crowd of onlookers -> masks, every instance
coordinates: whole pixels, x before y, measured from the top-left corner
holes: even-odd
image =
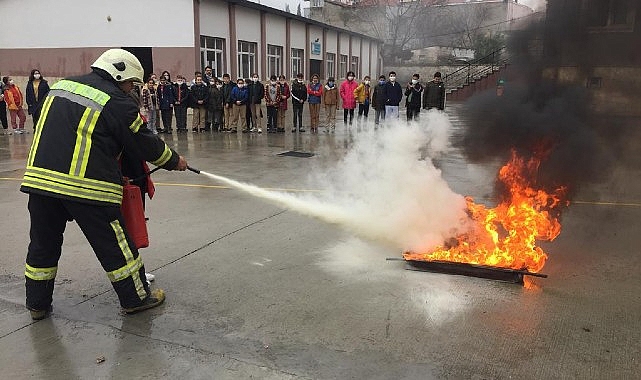
[[[388,76],[380,75],[376,83],[371,83],[371,77],[365,76],[359,83],[351,70],[339,85],[334,77],[330,77],[322,84],[319,75],[313,74],[308,83],[300,73],[291,83],[282,75],[273,75],[264,84],[256,73],[249,78],[232,81],[228,73],[219,78],[213,76],[211,67],[206,67],[204,73],[196,72],[192,81],[179,74],[173,81],[168,71],[163,71],[159,77],[152,73],[144,84],[135,89],[131,95],[138,102],[152,133],[172,133],[174,117],[177,133],[188,132],[187,119],[188,108],[192,109],[192,132],[208,131],[236,133],[263,133],[262,119],[266,119],[266,129],[268,133],[285,133],[286,117],[291,102],[293,127],[291,132],[306,132],[303,121],[304,104],[308,103],[310,133],[318,133],[321,124],[320,113],[324,109],[325,119],[323,124],[325,133],[334,133],[336,126],[336,113],[342,106],[344,126],[352,126],[356,111],[357,121],[367,120],[370,108],[374,109],[374,122],[376,126],[387,119],[397,119],[401,116],[399,111],[404,97],[408,121],[417,119],[421,109],[444,109],[445,87],[439,72],[435,73],[433,79],[423,85],[418,74],[414,74],[410,82],[403,86],[397,81],[395,72],[391,71]],[[24,108],[26,102],[28,114],[32,116],[35,129],[37,125],[39,110],[37,106],[49,91],[49,86],[38,69],[32,69],[24,94],[9,76],[2,77],[2,87],[0,93],[0,121],[7,135],[27,133],[24,127],[26,119]],[[7,128],[7,108],[10,115],[11,129]],[[267,108],[263,116],[262,104]]]
[[[24,107],[26,102],[28,114],[32,116],[34,128],[38,121],[39,110],[37,106],[41,100],[45,98],[49,90],[48,82],[44,79],[38,69],[33,69],[30,74],[24,94],[20,88],[10,76],[2,76],[2,83],[0,83],[0,122],[2,126],[4,134],[19,134],[28,133],[25,128],[26,117]],[[9,110],[11,129],[9,129],[7,117],[7,110]]]
[[[193,108],[192,132],[212,131],[236,133],[263,132],[262,118],[266,118],[267,133],[284,133],[287,112],[291,101],[293,132],[306,132],[302,118],[304,105],[308,103],[310,133],[319,133],[321,107],[325,110],[324,133],[334,133],[336,126],[336,111],[342,106],[344,125],[351,126],[358,107],[357,120],[367,120],[370,107],[375,111],[374,121],[376,126],[386,119],[400,118],[399,110],[404,97],[408,121],[417,119],[421,109],[444,109],[445,89],[440,73],[436,72],[433,79],[424,86],[418,74],[414,74],[411,81],[404,87],[396,81],[396,74],[392,70],[387,77],[382,74],[374,85],[368,75],[358,82],[353,71],[349,71],[340,86],[334,77],[330,77],[322,84],[319,75],[313,74],[307,83],[301,73],[292,81],[287,81],[284,75],[273,75],[264,84],[256,73],[247,79],[239,78],[234,82],[228,73],[219,78],[213,76],[211,67],[206,67],[203,73],[197,71],[190,83],[180,74],[173,82],[169,71],[162,72],[159,79],[155,74],[151,74],[146,82],[133,97],[138,97],[142,109],[154,133],[172,133],[172,112],[175,116],[177,132],[187,132],[187,108]],[[262,111],[262,103],[266,109],[266,116]]]

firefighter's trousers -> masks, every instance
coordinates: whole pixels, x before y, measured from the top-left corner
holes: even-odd
[[[119,207],[99,206],[30,193],[28,206],[31,221],[30,232],[30,241],[26,261],[26,307],[32,310],[47,310],[51,305],[55,279],[63,241],[63,234],[68,221],[75,220],[89,242],[118,295],[121,307],[128,308],[140,305],[150,292],[146,281],[144,266],[137,250],[124,230],[124,221]]]

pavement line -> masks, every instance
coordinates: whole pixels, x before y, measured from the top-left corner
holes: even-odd
[[[590,201],[573,200],[569,203],[574,204],[598,205],[628,207],[641,207],[641,203],[627,202]],[[215,185],[191,184],[181,183],[176,183],[154,182],[155,186],[193,187],[200,188],[229,189],[233,188],[229,186]],[[263,188],[263,189],[272,191],[295,192],[321,192],[325,190],[317,189],[300,189],[278,188]],[[0,177],[0,180],[15,181],[22,181],[22,178],[6,177]]]
[[[238,228],[219,237],[213,240],[208,242],[201,246],[187,253],[164,264],[160,266],[153,269],[146,268],[146,272],[152,272],[162,268],[166,267],[195,253],[225,238],[259,223],[285,213],[288,210],[284,210],[262,218],[246,225]],[[87,298],[73,306],[77,306],[84,303],[94,299],[107,293],[111,291],[111,286],[109,288],[92,296]]]

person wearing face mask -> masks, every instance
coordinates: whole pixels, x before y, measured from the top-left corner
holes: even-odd
[[[19,134],[27,133],[24,128],[26,118],[23,107],[24,103],[24,97],[19,87],[15,84],[13,79],[7,76],[2,78],[5,87],[4,94],[4,98],[10,113],[10,119],[12,128],[14,133]]]
[[[319,76],[317,74],[313,74],[311,78],[311,83],[307,87],[308,101],[310,113],[310,133],[318,133],[319,117],[321,99],[323,94],[323,87],[319,80]]]
[[[251,114],[251,126],[252,124],[251,132],[257,132],[262,133],[261,116],[261,104],[264,97],[264,93],[265,89],[263,84],[259,81],[259,77],[257,73],[253,73],[251,79],[252,79],[250,84],[245,86],[248,87],[249,97],[248,107]]]
[[[354,94],[355,98],[359,105],[358,115],[357,119],[359,122],[363,116],[367,120],[369,110],[370,106],[371,97],[370,76],[365,76],[362,83],[355,89]]]
[[[428,82],[425,91],[423,98],[423,108],[428,110],[434,108],[440,110],[444,110],[445,100],[445,86],[441,79],[441,72],[436,72],[432,81]]]
[[[413,74],[411,82],[407,86],[405,91],[406,101],[406,106],[407,118],[408,122],[412,120],[418,120],[421,106],[421,97],[424,90],[423,86],[419,82],[419,74]]]
[[[178,75],[176,83],[173,85],[174,89],[174,110],[176,122],[177,133],[187,133],[187,110],[189,103],[189,89],[187,84],[183,75]]]
[[[400,84],[396,82],[396,74],[393,70],[389,74],[389,80],[386,84],[385,89],[385,96],[386,100],[385,107],[386,118],[389,119],[400,118],[399,109],[399,105],[403,97],[403,92]]]
[[[163,126],[163,132],[169,134],[173,133],[172,127],[173,105],[174,107],[175,99],[174,88],[171,81],[170,73],[167,70],[162,72],[160,84],[157,88],[157,94]]]
[[[296,79],[292,83],[291,89],[292,97],[293,121],[293,125],[292,132],[296,132],[298,130],[300,132],[305,132],[302,122],[303,107],[305,102],[308,98],[307,89],[302,73],[298,73]]]
[[[208,88],[202,81],[202,75],[198,74],[195,78],[195,83],[190,90],[191,106],[193,111],[192,122],[192,132],[203,132],[204,130],[209,93]]]
[[[223,100],[222,83],[216,78],[214,78],[211,83],[209,87],[209,96],[207,110],[207,117],[210,118],[209,122],[214,132],[217,132],[221,130],[222,119],[223,113]]]
[[[278,116],[278,124],[277,133],[285,133],[285,121],[287,109],[287,100],[291,95],[290,88],[286,80],[285,81],[285,76],[281,74],[278,78],[278,83],[280,88],[281,94],[281,99],[279,103]]]
[[[344,125],[348,125],[348,114],[349,116],[349,124],[351,127],[354,115],[354,110],[356,106],[356,99],[354,94],[358,84],[355,80],[355,75],[353,71],[349,71],[346,76],[346,80],[340,85],[339,92],[340,97],[342,102],[342,106],[344,111]]]
[[[28,114],[32,115],[34,131],[36,128],[40,111],[39,105],[46,96],[49,91],[49,86],[47,81],[42,76],[38,69],[33,69],[30,74],[28,82],[25,91],[26,102],[28,107]]]
[[[275,75],[271,75],[269,84],[264,88],[264,97],[266,105],[267,111],[267,129],[268,133],[277,133],[278,126],[278,122],[277,117],[279,104],[281,100],[281,91],[277,81],[277,77]]]
[[[384,120],[385,118],[385,112],[386,94],[385,96],[386,79],[384,75],[380,75],[378,81],[378,82],[374,88],[372,96],[372,107],[375,111],[375,125],[379,125],[381,119]]]
[[[249,92],[242,78],[238,78],[236,87],[232,88],[231,101],[233,105],[232,112],[232,117],[230,121],[230,133],[238,133],[238,123],[240,118],[240,126],[243,133],[248,133],[246,117],[246,111],[249,100]]]
[[[230,122],[232,118],[232,114],[233,106],[231,99],[231,93],[233,89],[237,85],[231,79],[230,74],[226,73],[222,76],[223,81],[222,88],[221,87],[223,98],[223,132],[230,132]]]
[[[157,116],[158,104],[156,86],[154,82],[153,78],[150,77],[147,82],[142,88],[142,104],[145,114],[147,121],[147,126],[154,134],[158,134],[158,130],[154,127],[157,120]]]
[[[157,106],[154,111],[155,113],[153,128],[154,126],[157,132],[162,132],[162,130],[160,126],[160,110]],[[153,81],[153,86],[155,89],[159,85],[159,81],[156,74],[155,73],[151,73],[149,77],[149,79]]]
[[[329,132],[333,133],[335,132],[336,116],[336,112],[339,107],[339,97],[338,90],[336,86],[334,77],[329,77],[323,93],[323,102],[327,119],[325,129],[325,133]]]

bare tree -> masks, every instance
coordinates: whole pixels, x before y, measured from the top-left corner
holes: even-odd
[[[384,41],[383,56],[388,59],[402,57],[409,47],[415,47],[417,39],[421,34],[427,14],[433,6],[443,4],[445,0],[402,0],[398,1],[374,0],[366,0],[357,3],[352,7],[344,7],[339,16],[345,26],[372,36]]]

